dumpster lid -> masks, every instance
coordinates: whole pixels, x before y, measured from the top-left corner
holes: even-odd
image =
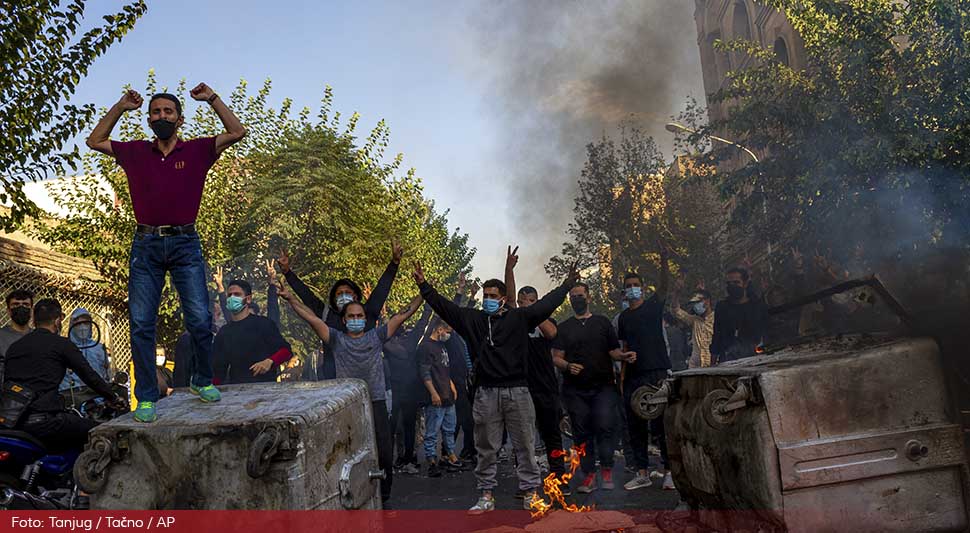
[[[738,376],[757,375],[776,370],[797,366],[801,366],[824,362],[839,358],[854,357],[861,352],[897,345],[928,342],[936,345],[934,340],[927,338],[899,337],[892,334],[883,333],[879,334],[852,334],[806,339],[772,352],[722,363],[716,366],[690,369],[676,372],[674,376],[715,375]]]
[[[261,383],[220,386],[221,401],[214,403],[203,403],[186,389],[178,389],[170,396],[159,401],[156,405],[159,417],[157,421],[149,425],[137,422],[131,415],[122,416],[99,426],[95,431],[103,428],[112,430],[129,429],[143,430],[147,428],[155,430],[177,429],[182,432],[195,428],[206,433],[216,427],[238,427],[244,425],[293,420],[308,424],[328,418],[334,413],[354,403],[360,402],[362,397],[369,402],[366,385],[363,381],[355,379],[335,379],[320,382]]]

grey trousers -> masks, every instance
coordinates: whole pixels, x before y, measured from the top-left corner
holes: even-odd
[[[517,474],[519,481],[519,489],[529,491],[537,490],[540,485],[540,473],[535,457],[535,440],[534,436],[535,412],[528,387],[498,388],[480,387],[475,393],[473,410],[475,445],[478,455],[478,462],[475,472],[478,490],[493,490],[497,485],[497,453],[502,444],[503,428],[507,431],[517,459]]]

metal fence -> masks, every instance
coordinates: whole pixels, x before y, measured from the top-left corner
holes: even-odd
[[[7,259],[0,259],[0,295],[3,299],[14,290],[22,289],[30,291],[35,294],[35,300],[42,298],[55,298],[60,302],[65,314],[69,316],[77,308],[83,308],[88,311],[98,326],[101,334],[101,341],[107,348],[110,356],[113,371],[128,370],[131,359],[130,334],[127,308],[124,302],[107,294],[100,285],[66,273],[53,272],[21,265]],[[10,320],[5,308],[0,316],[0,327],[8,325]],[[65,334],[69,320],[64,320]]]

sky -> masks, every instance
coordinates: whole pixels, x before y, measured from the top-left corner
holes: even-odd
[[[477,249],[474,275],[484,278],[501,276],[507,244],[520,245],[518,284],[551,288],[542,266],[562,245],[586,144],[613,131],[620,119],[638,120],[671,157],[672,143],[662,124],[685,105],[688,95],[703,100],[692,0],[645,0],[582,2],[544,0],[498,1],[329,2],[315,1],[150,0],[148,10],[131,32],[96,61],[71,101],[109,106],[118,99],[124,83],[143,88],[149,68],[154,69],[159,86],[175,87],[183,77],[190,88],[201,81],[226,95],[244,78],[254,92],[268,77],[274,86],[269,103],[275,107],[286,97],[293,98],[295,110],[309,105],[315,112],[326,85],[334,87],[334,106],[345,118],[355,111],[361,114],[358,132],[367,132],[382,118],[392,129],[388,157],[404,153],[404,168],[414,167],[439,210],[449,210],[450,226],[470,234],[470,244]],[[119,0],[87,2],[89,21],[123,5]]]

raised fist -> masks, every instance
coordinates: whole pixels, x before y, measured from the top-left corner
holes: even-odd
[[[192,98],[198,101],[206,101],[215,93],[212,89],[204,83],[200,83],[194,88],[189,92]]]
[[[122,96],[118,103],[124,111],[139,109],[143,103],[143,98],[137,91],[130,89]]]

